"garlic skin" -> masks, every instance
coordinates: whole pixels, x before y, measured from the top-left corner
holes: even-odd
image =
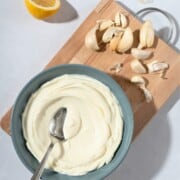
[[[137,83],[136,84],[145,86],[146,84],[146,82],[144,78],[140,76],[136,75],[137,76],[133,76],[130,81],[133,83]]]
[[[140,60],[144,60],[149,58],[152,54],[152,51],[149,51],[136,48],[132,48],[131,51],[132,56]]]
[[[153,100],[153,97],[149,90],[145,87],[139,87],[143,90],[146,100],[146,102],[149,103]]]
[[[114,72],[118,73],[122,70],[123,64],[121,63],[119,63],[114,65],[109,69],[112,71],[116,71]]]
[[[118,27],[109,27],[104,33],[102,37],[102,41],[105,43],[107,43],[111,41],[113,37],[119,35],[119,33],[124,31],[122,28]]]
[[[127,51],[132,47],[134,39],[132,30],[130,29],[132,28],[127,27],[129,28],[126,28],[120,40],[119,41],[117,48],[117,52],[122,53],[126,52]]]
[[[87,34],[85,38],[85,46],[90,49],[97,51],[100,50],[100,49],[97,38],[97,32],[99,29],[99,25],[97,25],[91,29]]]
[[[150,103],[153,99],[152,95],[148,89],[146,87],[146,82],[145,78],[144,78],[140,76],[133,76],[130,81],[133,83],[137,84],[139,87],[143,92],[145,96],[147,104],[148,103]]]
[[[169,64],[163,62],[159,62],[155,60],[155,61],[150,62],[152,63],[147,64],[148,72],[151,73],[161,71],[167,70],[169,68]]]
[[[154,42],[155,35],[152,23],[150,22],[152,21],[145,21],[140,30],[140,42],[138,48],[140,49],[145,48],[149,47],[148,48],[153,46]]]
[[[145,67],[143,65],[138,59],[135,59],[131,61],[130,65],[132,70],[136,73],[143,74],[147,73],[147,71]]]

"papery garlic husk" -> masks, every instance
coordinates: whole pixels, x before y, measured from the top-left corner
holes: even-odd
[[[120,40],[119,41],[117,48],[117,52],[123,53],[127,51],[132,47],[134,39],[132,30],[130,29],[132,28],[127,27],[129,28],[126,28]]]
[[[119,63],[114,65],[109,69],[112,71],[116,71],[114,72],[118,73],[122,70],[123,64],[121,63]]]
[[[131,51],[132,56],[140,60],[148,59],[152,54],[152,51],[149,51],[136,48],[132,48]]]
[[[146,102],[149,103],[153,100],[153,97],[149,90],[145,87],[141,86],[143,87],[139,87],[143,90],[146,100]]]
[[[145,79],[141,76],[135,75],[137,76],[133,76],[130,81],[133,83],[137,84],[141,86],[145,86],[146,84],[146,83]]]
[[[114,22],[112,20],[104,19],[100,19],[102,20],[98,20],[96,21],[99,26],[99,31],[103,31],[110,27],[114,25]]]
[[[86,47],[96,51],[100,50],[100,47],[98,41],[98,37],[97,37],[98,35],[99,25],[97,25],[91,29],[87,34],[85,38],[85,45]]]
[[[140,30],[140,42],[138,48],[140,49],[148,47],[152,47],[154,43],[155,34],[154,31],[153,26],[151,22],[152,21],[145,21]]]
[[[113,37],[118,35],[119,33],[124,31],[122,28],[118,27],[109,27],[104,33],[102,37],[102,41],[105,43],[107,43],[111,41]]]
[[[147,73],[147,71],[145,67],[143,65],[138,59],[135,59],[131,61],[130,65],[132,70],[136,73],[142,74]]]
[[[131,82],[137,84],[139,87],[143,92],[145,96],[147,104],[148,103],[150,103],[153,99],[153,98],[150,92],[146,87],[146,82],[148,81],[144,80],[146,79],[140,76],[134,76],[131,78]]]
[[[163,62],[159,62],[155,60],[155,61],[150,62],[152,63],[147,64],[148,72],[151,73],[165,70],[169,68],[169,64]]]

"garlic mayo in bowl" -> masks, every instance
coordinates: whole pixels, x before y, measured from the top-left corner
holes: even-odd
[[[79,65],[62,65],[43,72],[28,83],[18,97],[15,104],[11,121],[12,139],[16,150],[23,163],[33,172],[44,155],[50,143],[51,138],[49,134],[49,123],[55,112],[61,107],[67,107],[67,112],[64,127],[65,142],[55,141],[55,145],[47,162],[46,168],[50,169],[50,171],[45,171],[43,178],[52,180],[64,178],[68,180],[73,179],[101,179],[106,176],[119,165],[125,156],[129,147],[131,141],[133,129],[133,121],[131,109],[127,99],[118,84],[107,75],[102,72],[90,67]]]
[[[112,158],[121,141],[122,137],[123,125],[122,116],[119,104],[117,100],[108,87],[96,80],[87,76],[81,75],[63,75],[47,82],[40,87],[36,92],[32,94],[26,106],[22,119],[24,136],[27,142],[26,144],[31,153],[40,161],[44,155],[51,141],[49,133],[49,122],[57,110],[61,107],[67,107],[67,114],[64,126],[64,133],[66,141],[56,141],[55,145],[47,162],[47,167],[59,172],[71,175],[82,175],[88,172],[101,167],[109,162]]]

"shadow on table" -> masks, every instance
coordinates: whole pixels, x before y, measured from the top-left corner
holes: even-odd
[[[173,25],[172,23],[173,28],[172,26],[173,30],[173,34],[170,43],[169,41],[170,46],[176,50],[178,52],[180,52],[180,48],[179,47],[175,47],[175,46],[178,41],[180,37],[180,28],[179,24],[177,20],[173,15],[168,12],[166,12],[171,18]],[[158,33],[160,35],[164,33],[164,37],[166,37],[168,36],[169,28],[170,27],[165,27],[161,29],[160,29]],[[164,39],[166,38],[162,38]]]
[[[178,88],[168,101],[164,107],[159,111],[149,125],[144,130],[141,134],[133,143],[127,156],[122,164],[113,174],[106,178],[106,180],[120,180],[118,179],[125,180],[152,180],[160,171],[163,167],[166,161],[171,145],[171,131],[170,126],[168,120],[167,113],[178,100],[180,95],[179,92],[180,88]]]
[[[153,100],[149,103],[147,103],[143,92],[138,86],[133,83],[132,84],[129,80],[122,76],[118,74],[108,73],[121,87],[123,89],[129,100],[134,114],[134,130],[133,139],[135,138],[144,127],[150,120],[156,112],[157,111]]]
[[[61,23],[73,21],[74,19],[78,18],[78,14],[75,8],[66,0],[61,0],[61,5],[60,9],[56,14],[45,19],[44,21],[51,23]]]

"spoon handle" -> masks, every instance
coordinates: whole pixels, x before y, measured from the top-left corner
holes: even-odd
[[[39,180],[41,176],[44,169],[45,164],[52,149],[53,149],[54,144],[55,143],[51,142],[42,160],[35,172],[31,179],[32,180]]]

